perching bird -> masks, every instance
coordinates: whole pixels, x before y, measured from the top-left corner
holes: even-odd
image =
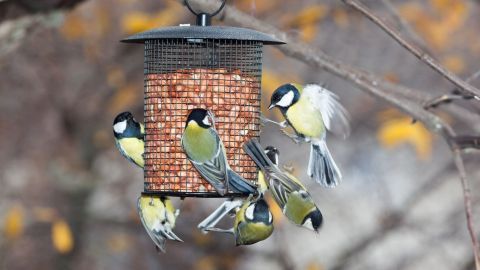
[[[142,194],[138,199],[137,208],[140,218],[144,227],[156,246],[160,251],[165,252],[165,245],[166,239],[181,241],[172,231],[175,225],[175,220],[179,213],[173,206],[168,197],[156,198]],[[139,123],[135,120],[130,112],[123,112],[115,118],[113,126],[116,146],[123,156],[138,166],[143,169],[144,165],[144,160],[143,156],[144,150],[144,128],[143,124]]]
[[[227,200],[206,218],[196,226],[203,232],[212,231],[230,233],[234,234],[237,245],[249,245],[264,240],[270,236],[273,231],[273,218],[268,205],[263,196],[268,189],[268,185],[263,174],[260,170],[258,173],[258,184],[257,191],[259,195],[258,199],[254,200],[251,196],[245,200],[235,199]],[[234,211],[235,218],[234,227],[228,230],[220,229],[214,227],[224,216]],[[274,155],[278,152],[276,148],[270,146],[266,148],[265,153],[275,159]]]
[[[171,201],[168,197],[152,197],[148,195],[141,195],[138,199],[137,208],[141,221],[148,234],[155,244],[158,250],[165,252],[165,248],[166,240],[173,240],[183,242],[179,237],[174,234],[172,230],[175,226],[175,222],[178,215],[178,211],[174,207]]]
[[[264,151],[264,152],[268,158],[269,158],[272,163],[278,166],[279,161],[279,153],[278,149],[272,146],[267,146]],[[258,186],[257,190],[258,190],[260,194],[264,195],[267,190],[269,189],[269,185],[267,181],[265,180],[265,176],[261,170],[259,170],[258,173]]]
[[[216,232],[229,233],[234,235],[237,247],[239,245],[250,245],[267,239],[273,233],[273,217],[268,205],[261,194],[256,200],[251,193],[251,195],[243,201],[239,200],[230,200],[225,202],[215,211],[208,217],[198,225],[198,228],[204,232],[211,231]],[[222,218],[232,210],[236,211],[234,224],[232,229],[221,229],[214,227]]]
[[[338,101],[338,96],[324,88],[318,85],[310,84],[303,86],[296,84],[285,84],[276,89],[272,95],[269,110],[275,107],[279,108],[286,120],[280,124],[283,127],[290,125],[296,133],[295,135],[288,135],[297,142],[311,142],[311,148],[308,169],[308,175],[318,183],[328,187],[335,187],[340,181],[342,177],[339,169],[333,159],[327,147],[326,140],[326,130],[345,137],[350,133],[348,121],[348,114],[344,107]]]
[[[130,112],[123,112],[116,116],[113,123],[113,130],[115,141],[116,146],[123,156],[138,166],[142,168],[144,167],[144,160],[143,156],[144,150],[144,128],[143,124],[139,123],[135,120]]]
[[[224,146],[217,133],[214,127],[214,119],[212,114],[208,110],[196,108],[192,110],[188,116],[183,134],[181,140],[182,146],[188,158],[201,175],[205,179],[213,186],[220,195],[225,195],[230,189],[236,192],[250,194],[256,192],[256,187],[231,170],[227,162]]]
[[[244,144],[244,150],[252,159],[261,170],[264,175],[270,191],[274,199],[279,206],[286,217],[295,224],[318,232],[323,220],[322,214],[306,189],[300,181],[293,176],[280,170],[269,158],[264,152],[259,142],[253,139]]]

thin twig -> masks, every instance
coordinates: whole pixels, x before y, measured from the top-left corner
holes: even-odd
[[[475,229],[473,221],[472,206],[471,197],[471,193],[468,180],[467,179],[466,173],[463,160],[461,154],[461,150],[455,146],[452,150],[455,164],[459,173],[463,191],[464,195],[464,199],[465,211],[467,222],[467,226],[474,249],[474,253],[476,269],[480,269],[480,247],[476,236]]]
[[[432,54],[426,43],[423,38],[420,37],[417,33],[404,18],[403,18],[394,5],[390,0],[381,0],[381,1],[391,15],[391,16],[396,22],[400,28],[402,30],[422,49],[426,52],[430,54]]]
[[[454,100],[467,99],[471,99],[475,97],[471,95],[462,95],[456,88],[452,90],[451,89],[451,94],[446,94],[439,97],[433,99],[427,102],[424,107],[428,110],[428,109],[435,108],[442,104],[450,103]],[[480,70],[478,70],[467,78],[467,79],[464,80],[469,83],[470,83],[476,79],[480,76]]]
[[[470,94],[474,96],[478,99],[480,99],[480,90],[463,80],[461,78],[445,68],[439,63],[429,55],[406,40],[402,37],[400,33],[391,27],[387,25],[388,24],[371,12],[371,10],[367,7],[361,3],[355,0],[341,0],[347,5],[362,13],[369,19],[376,24],[388,34],[401,45],[410,52],[422,61],[427,64],[441,75],[457,86],[462,93],[466,95]]]
[[[461,149],[466,149],[471,148],[476,149],[480,149],[480,136],[457,136],[457,137],[452,140],[454,140],[456,145]]]

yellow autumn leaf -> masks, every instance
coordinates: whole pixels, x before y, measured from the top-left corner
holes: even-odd
[[[324,270],[324,267],[323,267],[318,263],[314,261],[308,263],[305,269],[308,270]]]
[[[142,12],[134,12],[126,14],[122,19],[122,28],[126,33],[131,34],[140,32],[163,26],[167,26],[176,24],[182,17],[184,11],[183,7],[174,1],[166,1],[167,6],[158,12],[153,14],[149,14]]]
[[[51,237],[54,248],[61,254],[66,254],[72,251],[74,246],[74,242],[73,235],[69,226],[63,219],[58,219],[52,224]]]
[[[315,24],[323,18],[324,18],[328,11],[327,5],[319,4],[317,5],[307,6],[294,15],[294,17],[289,19],[286,23],[286,26],[293,27],[297,27],[310,24]]]
[[[19,237],[23,233],[24,225],[24,210],[22,206],[20,205],[15,205],[9,209],[5,217],[4,222],[4,234],[8,240],[13,240]]]
[[[447,55],[441,61],[444,66],[451,71],[458,74],[464,71],[465,67],[465,61],[458,55]]]
[[[302,41],[309,43],[313,41],[318,31],[318,28],[316,24],[305,24],[307,25],[302,25],[300,28],[300,36],[299,36]]]
[[[349,18],[347,12],[344,8],[337,8],[333,10],[332,14],[334,23],[338,26],[344,28],[348,27],[349,23]]]
[[[432,136],[426,128],[420,123],[412,124],[412,119],[408,117],[401,118],[393,119],[382,124],[377,133],[377,138],[384,147],[391,148],[395,147],[401,144],[408,143],[414,147],[416,151],[417,157],[423,160],[430,158],[432,149]]]
[[[149,29],[153,28],[151,16],[147,14],[142,12],[131,12],[133,13],[129,13],[122,18],[122,28],[126,33],[131,34],[148,30]]]

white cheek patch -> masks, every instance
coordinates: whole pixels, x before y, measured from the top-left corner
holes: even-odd
[[[303,224],[303,226],[309,229],[314,230],[313,225],[311,219],[312,218],[308,218]]]
[[[204,116],[206,117],[202,120],[203,124],[208,125],[206,126],[210,126],[211,125],[210,120],[208,116]]]
[[[114,125],[113,128],[115,132],[120,134],[124,132],[127,126],[127,120],[125,120],[120,122],[119,122]]]
[[[294,95],[293,91],[290,91],[282,97],[280,101],[275,104],[278,106],[283,107],[287,107],[291,105],[293,101],[294,97]]]
[[[247,219],[252,220],[254,219],[254,214],[255,204],[250,204],[252,205],[248,206],[245,212],[245,215]]]

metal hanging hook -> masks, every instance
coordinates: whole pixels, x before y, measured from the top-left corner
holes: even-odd
[[[191,12],[195,15],[197,16],[197,25],[203,26],[207,26],[211,24],[211,17],[216,16],[224,7],[226,3],[226,0],[222,0],[222,4],[221,5],[215,12],[211,13],[201,12],[199,13],[192,8],[188,0],[184,0],[184,3],[190,11]]]

